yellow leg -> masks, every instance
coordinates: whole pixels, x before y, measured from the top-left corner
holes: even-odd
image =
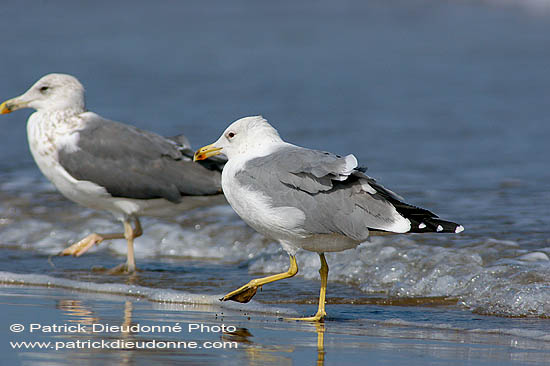
[[[298,269],[295,256],[290,255],[290,265],[288,271],[283,273],[278,274],[262,278],[254,279],[245,285],[236,290],[229,293],[224,296],[220,301],[225,301],[230,300],[239,302],[244,303],[248,302],[256,293],[258,288],[265,284],[284,279],[292,277],[298,272]]]
[[[316,314],[312,317],[298,318],[286,318],[290,320],[309,321],[316,322],[322,321],[326,315],[325,309],[326,295],[327,282],[328,274],[329,269],[323,252],[319,254],[321,263],[321,267],[319,271],[321,279],[321,286],[319,300],[318,310]]]

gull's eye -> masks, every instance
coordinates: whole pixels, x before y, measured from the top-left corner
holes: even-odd
[[[227,135],[227,136],[229,139],[233,138],[236,134],[233,132],[229,132]]]
[[[46,92],[49,88],[48,86],[43,86],[38,90],[42,93]]]

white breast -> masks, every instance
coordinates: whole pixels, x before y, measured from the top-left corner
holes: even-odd
[[[35,161],[41,171],[55,186],[63,195],[72,200],[88,207],[95,208],[98,197],[109,196],[105,189],[91,182],[85,181],[78,181],[68,174],[66,170],[59,164],[58,151],[60,148],[75,149],[78,141],[78,130],[82,127],[84,122],[77,116],[70,118],[71,123],[62,123],[57,121],[65,116],[51,115],[54,113],[35,112],[29,118],[27,125],[27,132],[30,150]]]
[[[258,191],[253,191],[248,187],[240,185],[234,175],[241,170],[246,160],[241,158],[233,158],[226,164],[222,173],[222,187],[227,200],[238,215],[249,225],[262,234],[271,238],[281,240],[295,240],[306,237],[304,231],[300,228],[305,219],[304,213],[300,210],[294,207],[273,207],[270,198]]]

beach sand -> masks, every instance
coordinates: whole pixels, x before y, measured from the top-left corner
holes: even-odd
[[[479,329],[461,330],[451,327],[421,325],[398,319],[422,311],[427,318],[446,316],[456,322],[459,310],[434,307],[397,307],[334,305],[329,307],[330,317],[323,325],[283,320],[279,315],[246,310],[245,304],[241,309],[228,309],[215,305],[200,305],[153,302],[136,296],[127,296],[79,291],[55,287],[3,285],[0,294],[0,312],[2,319],[2,333],[3,365],[102,365],[107,364],[130,365],[170,364],[233,365],[394,365],[508,365],[545,364],[550,357],[550,344],[526,337],[500,334]],[[43,349],[18,347],[13,342],[42,342]],[[288,310],[289,314],[313,312],[314,306],[304,305]],[[394,319],[380,320],[384,312],[393,312]],[[18,323],[25,328],[18,332],[9,329]]]

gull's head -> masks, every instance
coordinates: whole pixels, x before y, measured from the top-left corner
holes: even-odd
[[[19,96],[6,101],[0,105],[0,114],[9,113],[15,110],[23,108],[32,108],[41,111],[74,110],[76,113],[85,111],[84,89],[80,82],[73,76],[65,74],[48,74],[40,79],[23,94]]]
[[[267,149],[274,144],[283,142],[277,131],[261,116],[253,116],[239,119],[231,124],[224,132],[217,141],[212,144],[199,149],[195,154],[194,160],[203,160],[209,157],[220,154],[226,155],[229,160],[233,157],[244,154],[251,154],[260,155]]]

